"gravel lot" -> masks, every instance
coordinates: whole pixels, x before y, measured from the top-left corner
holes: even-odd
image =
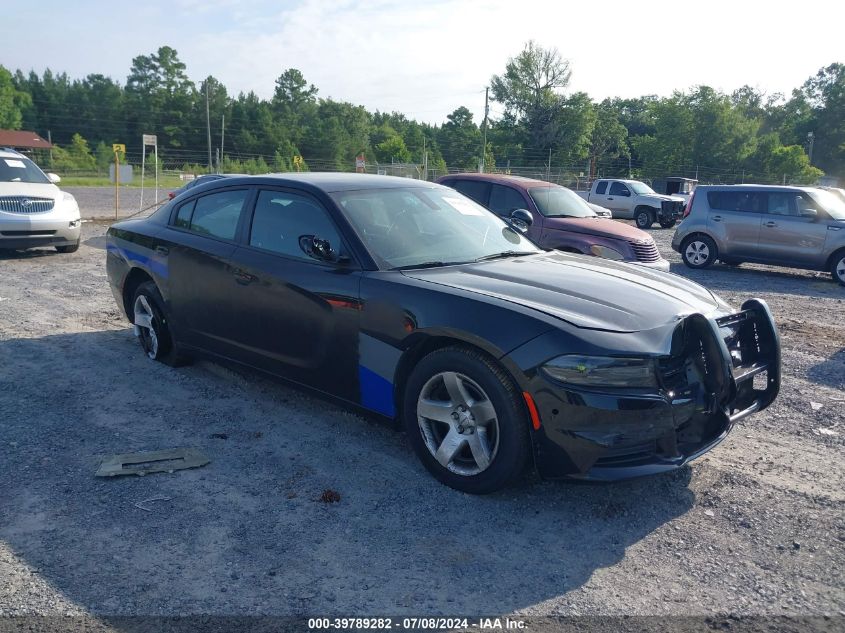
[[[46,250],[0,255],[0,615],[113,614],[307,614],[311,615],[442,614],[630,614],[845,615],[845,291],[825,275],[747,265],[690,272],[669,247],[672,231],[654,230],[660,249],[673,263],[673,271],[705,284],[736,305],[749,296],[764,297],[773,309],[783,337],[784,379],[781,396],[769,410],[740,422],[726,442],[691,466],[669,475],[609,485],[526,481],[502,494],[475,498],[441,486],[422,469],[399,432],[257,375],[205,362],[174,370],[144,358],[108,289],[104,265],[104,223],[85,223],[82,249],[68,256]],[[202,448],[213,461],[201,469],[133,478],[97,479],[93,475],[104,454],[182,447]],[[79,200],[86,216],[109,211],[110,190],[85,189]],[[329,505],[318,500],[324,489],[337,490],[341,501]]]

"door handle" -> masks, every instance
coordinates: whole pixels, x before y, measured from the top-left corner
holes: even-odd
[[[610,197],[608,197],[607,200],[611,201],[615,198]]]
[[[718,215],[717,216],[713,216],[711,219],[716,222],[720,222],[722,221],[722,217]]]
[[[165,256],[169,254],[169,250],[167,247],[159,245],[155,249],[156,253],[157,253],[161,255],[165,255]]]
[[[841,230],[841,227],[832,226],[828,226],[828,228],[827,230],[833,231],[837,231]]]
[[[776,227],[778,226],[776,222],[770,221],[763,223],[763,226],[770,227]]]
[[[237,283],[243,285],[247,285],[257,280],[257,277],[246,272],[240,269],[235,269],[234,272],[235,279]]]

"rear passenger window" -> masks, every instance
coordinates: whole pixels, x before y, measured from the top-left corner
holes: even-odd
[[[492,185],[489,204],[489,209],[501,216],[509,216],[512,211],[516,209],[526,209],[527,206],[521,193],[516,190],[509,187],[498,185]]]
[[[192,200],[180,206],[174,225],[180,228],[188,229],[190,226],[191,216],[193,212],[196,200]]]
[[[608,185],[607,181],[600,181],[597,186],[596,190],[596,194],[605,194]]]
[[[710,209],[716,211],[730,211],[760,213],[765,213],[767,209],[766,195],[760,192],[746,191],[713,191],[708,193],[708,201]]]
[[[271,191],[261,191],[258,197],[252,223],[250,238],[250,245],[287,256],[313,261],[301,248],[299,241],[302,236],[313,236],[329,241],[333,249],[341,251],[340,237],[326,210],[317,203],[306,197],[292,193]]]
[[[467,180],[456,180],[453,186],[457,191],[483,205],[487,206],[490,187],[489,184],[481,181]]]
[[[197,199],[190,222],[190,230],[197,233],[214,237],[230,240],[235,238],[239,218],[248,194],[248,190],[237,190],[210,194]]]

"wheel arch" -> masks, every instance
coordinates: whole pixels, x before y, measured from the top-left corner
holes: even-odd
[[[143,283],[149,281],[155,283],[155,281],[151,275],[140,267],[133,267],[129,272],[124,282],[122,295],[124,312],[129,320],[133,322],[133,314],[132,299],[138,287]]]
[[[521,393],[523,389],[519,381],[514,374],[515,365],[503,361],[505,357],[505,353],[486,342],[478,341],[457,336],[453,333],[419,333],[401,355],[394,374],[394,400],[396,404],[396,419],[401,425],[402,419],[402,412],[406,385],[412,371],[420,360],[436,350],[451,347],[459,347],[480,353],[487,357],[490,362],[500,367],[508,376],[517,390]]]
[[[656,215],[660,210],[656,208],[644,203],[639,203],[641,204],[636,205],[634,209],[634,217],[640,210],[645,210],[653,216],[657,216]]]
[[[826,261],[824,270],[830,271],[834,263],[841,257],[845,256],[845,245],[833,251],[827,259]]]

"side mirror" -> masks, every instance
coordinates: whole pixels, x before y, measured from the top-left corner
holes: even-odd
[[[300,247],[308,256],[321,261],[337,263],[348,261],[348,257],[342,256],[332,249],[331,243],[327,240],[313,235],[304,235],[299,237],[299,243]]]
[[[815,209],[806,208],[804,209],[800,209],[799,213],[800,217],[810,218],[815,220],[818,216],[818,211]]]
[[[525,232],[533,223],[533,217],[531,213],[524,209],[516,209],[511,212],[509,219],[509,223],[521,232]]]
[[[50,172],[46,174],[51,183],[56,184],[57,184],[61,181],[61,177],[54,173]]]

